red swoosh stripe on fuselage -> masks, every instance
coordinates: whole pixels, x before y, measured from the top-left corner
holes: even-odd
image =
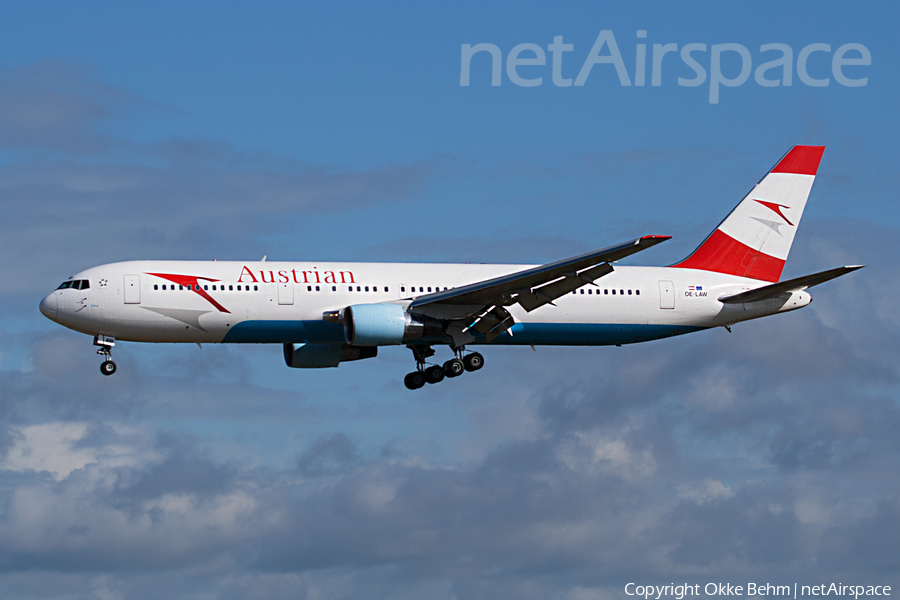
[[[147,273],[147,274],[165,279],[176,284],[189,286],[190,289],[205,299],[221,312],[230,314],[230,312],[209,295],[198,283],[198,279],[203,279],[204,281],[215,282],[220,280],[193,276],[172,274],[154,273]]]

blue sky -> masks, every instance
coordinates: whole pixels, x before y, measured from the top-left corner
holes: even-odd
[[[898,160],[896,9],[894,3],[602,3],[306,4],[302,3],[6,3],[0,21],[0,250],[7,273],[0,304],[0,590],[17,598],[620,598],[625,583],[838,581],[900,586],[900,518],[897,318]],[[640,259],[667,265],[689,253],[782,154],[799,142],[827,147],[785,277],[861,262],[868,268],[814,290],[815,303],[799,313],[629,348],[486,348],[486,369],[411,395],[400,381],[413,364],[407,349],[385,349],[377,359],[314,373],[285,368],[279,347],[117,345],[117,376],[102,378],[88,337],[60,328],[37,313],[38,300],[70,274],[96,264],[132,258],[394,260],[544,263],[649,233],[675,236]],[[709,83],[689,88],[676,81],[694,76],[677,52],[664,55],[660,86],[622,85],[610,64],[596,64],[584,86],[555,87],[550,64],[518,67],[522,77],[544,77],[540,87],[519,87],[509,79],[504,62],[515,45],[566,41],[562,76],[574,79],[603,30],[612,31],[633,83],[636,45],[705,43],[711,51],[694,55],[709,74],[712,45],[742,44],[755,67],[778,56],[760,52],[761,44],[784,43],[793,50],[793,85],[767,88],[750,79],[709,102]],[[872,65],[844,68],[867,85],[847,88],[835,82],[830,59],[841,45],[865,45]],[[501,86],[491,86],[487,53],[473,59],[470,86],[460,86],[461,46],[492,43],[503,53]],[[812,88],[799,80],[796,58],[811,43],[832,48],[809,56],[809,75],[830,85]],[[732,78],[741,70],[738,54],[725,52],[721,72]]]

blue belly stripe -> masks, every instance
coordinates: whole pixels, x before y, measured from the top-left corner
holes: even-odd
[[[676,325],[572,323],[516,323],[512,328],[513,335],[504,334],[492,341],[489,345],[570,345],[574,346],[607,345],[635,343],[685,334],[705,329],[704,327]],[[235,324],[225,336],[222,343],[344,343],[344,337],[342,325],[323,321],[252,320]],[[413,343],[448,344],[445,336],[414,341]],[[482,337],[474,344],[486,344]]]
[[[584,323],[583,323],[516,323],[511,329],[513,335],[503,334],[490,343],[494,345],[568,345],[579,346],[624,344],[642,342],[685,334],[705,329],[704,327],[677,325]]]
[[[344,343],[344,337],[342,324],[322,321],[262,320],[250,320],[235,324],[228,332],[224,338],[222,343],[300,343],[304,342],[319,343]]]

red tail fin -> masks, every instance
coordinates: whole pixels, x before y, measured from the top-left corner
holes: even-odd
[[[706,270],[773,282],[779,280],[824,150],[824,146],[794,146],[690,256],[672,267]]]

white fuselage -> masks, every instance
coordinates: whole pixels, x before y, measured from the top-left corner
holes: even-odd
[[[342,325],[325,321],[322,314],[358,304],[395,303],[404,306],[419,296],[521,271],[529,265],[466,264],[165,261],[131,261],[98,266],[78,273],[71,280],[88,282],[82,286],[55,290],[41,302],[42,313],[61,324],[80,332],[128,341],[204,343],[344,343]],[[718,298],[759,287],[767,282],[707,271],[685,268],[616,266],[612,273],[529,313],[516,304],[507,308],[516,321],[512,329],[491,342],[495,344],[597,345],[630,343],[672,336],[800,308],[812,301],[807,291],[791,292],[775,299],[747,304],[722,304]]]

